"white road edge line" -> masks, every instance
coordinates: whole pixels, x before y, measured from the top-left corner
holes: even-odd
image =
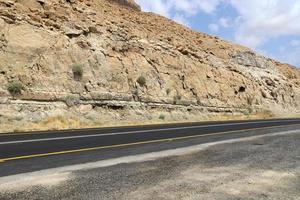
[[[21,140],[5,142],[0,142],[0,146],[1,145],[15,144],[24,143],[40,142],[47,141],[63,140],[72,139],[84,138],[97,137],[112,136],[119,135],[124,135],[138,133],[158,132],[167,131],[177,130],[190,129],[202,128],[211,127],[230,126],[239,125],[252,124],[271,123],[275,123],[278,121],[259,121],[255,122],[244,122],[225,124],[206,125],[194,126],[179,127],[169,128],[154,129],[146,130],[135,131],[119,132],[103,134],[95,134],[87,135],[73,136],[59,137],[47,138],[39,139],[25,140]],[[297,122],[300,120],[286,120],[289,122]]]

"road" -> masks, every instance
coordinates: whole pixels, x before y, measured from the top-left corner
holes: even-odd
[[[41,132],[17,134],[6,134],[0,135],[0,176],[5,176],[51,168],[83,163],[135,154],[164,150],[165,149],[172,149],[193,144],[192,139],[197,139],[197,143],[204,143],[229,139],[246,137],[265,133],[260,131],[269,128],[277,129],[300,124],[300,119],[277,119],[275,120],[237,121],[221,122],[211,122],[193,123],[160,125],[152,125],[132,127],[121,127],[79,130],[59,131]]]

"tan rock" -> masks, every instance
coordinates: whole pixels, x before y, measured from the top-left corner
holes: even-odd
[[[78,112],[101,119],[103,112],[109,121],[116,119],[141,119],[135,113],[144,113],[143,119],[153,118],[160,112],[169,112],[180,113],[181,119],[198,116],[200,120],[209,115],[242,114],[249,109],[261,112],[269,109],[280,117],[288,114],[297,115],[300,111],[300,72],[297,68],[263,57],[244,47],[232,44],[215,37],[193,31],[159,15],[134,11],[125,7],[130,6],[139,9],[134,2],[125,1],[111,2],[113,0],[67,1],[52,0],[46,1],[37,0],[8,2],[0,0],[0,99],[7,99],[0,102],[0,113],[12,109],[11,116],[19,110],[26,121],[33,112],[35,116],[48,116],[48,113],[59,113],[78,116]],[[7,91],[7,84],[13,80],[21,80],[25,91],[14,101]],[[81,99],[80,105],[85,105],[78,109],[65,107],[62,98],[75,95]],[[80,80],[74,80],[73,65],[82,65],[83,74]],[[138,84],[137,80],[142,75],[146,81],[144,85]],[[24,102],[19,100],[26,100],[28,109],[24,109]],[[192,105],[194,113],[189,109]]]

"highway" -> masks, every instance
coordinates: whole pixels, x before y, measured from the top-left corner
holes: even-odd
[[[261,130],[286,128],[291,126],[300,125],[300,119],[278,119],[274,120],[235,121],[219,122],[208,122],[160,125],[152,125],[129,127],[121,127],[77,130],[57,131],[11,134],[4,134],[0,135],[0,176],[5,176],[50,168],[114,158],[135,154],[157,151],[202,143],[245,137],[261,134],[266,134]]]

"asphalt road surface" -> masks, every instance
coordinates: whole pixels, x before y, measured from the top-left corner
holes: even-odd
[[[193,145],[192,139],[197,139],[197,144],[251,136],[265,133],[260,130],[265,130],[269,128],[278,129],[300,124],[300,119],[278,119],[272,120],[238,121],[175,124],[163,125],[152,125],[132,127],[124,127],[93,129],[45,132],[41,132],[17,134],[6,134],[0,135],[0,176],[5,176],[51,168],[83,163],[137,154],[177,148],[185,146]]]

